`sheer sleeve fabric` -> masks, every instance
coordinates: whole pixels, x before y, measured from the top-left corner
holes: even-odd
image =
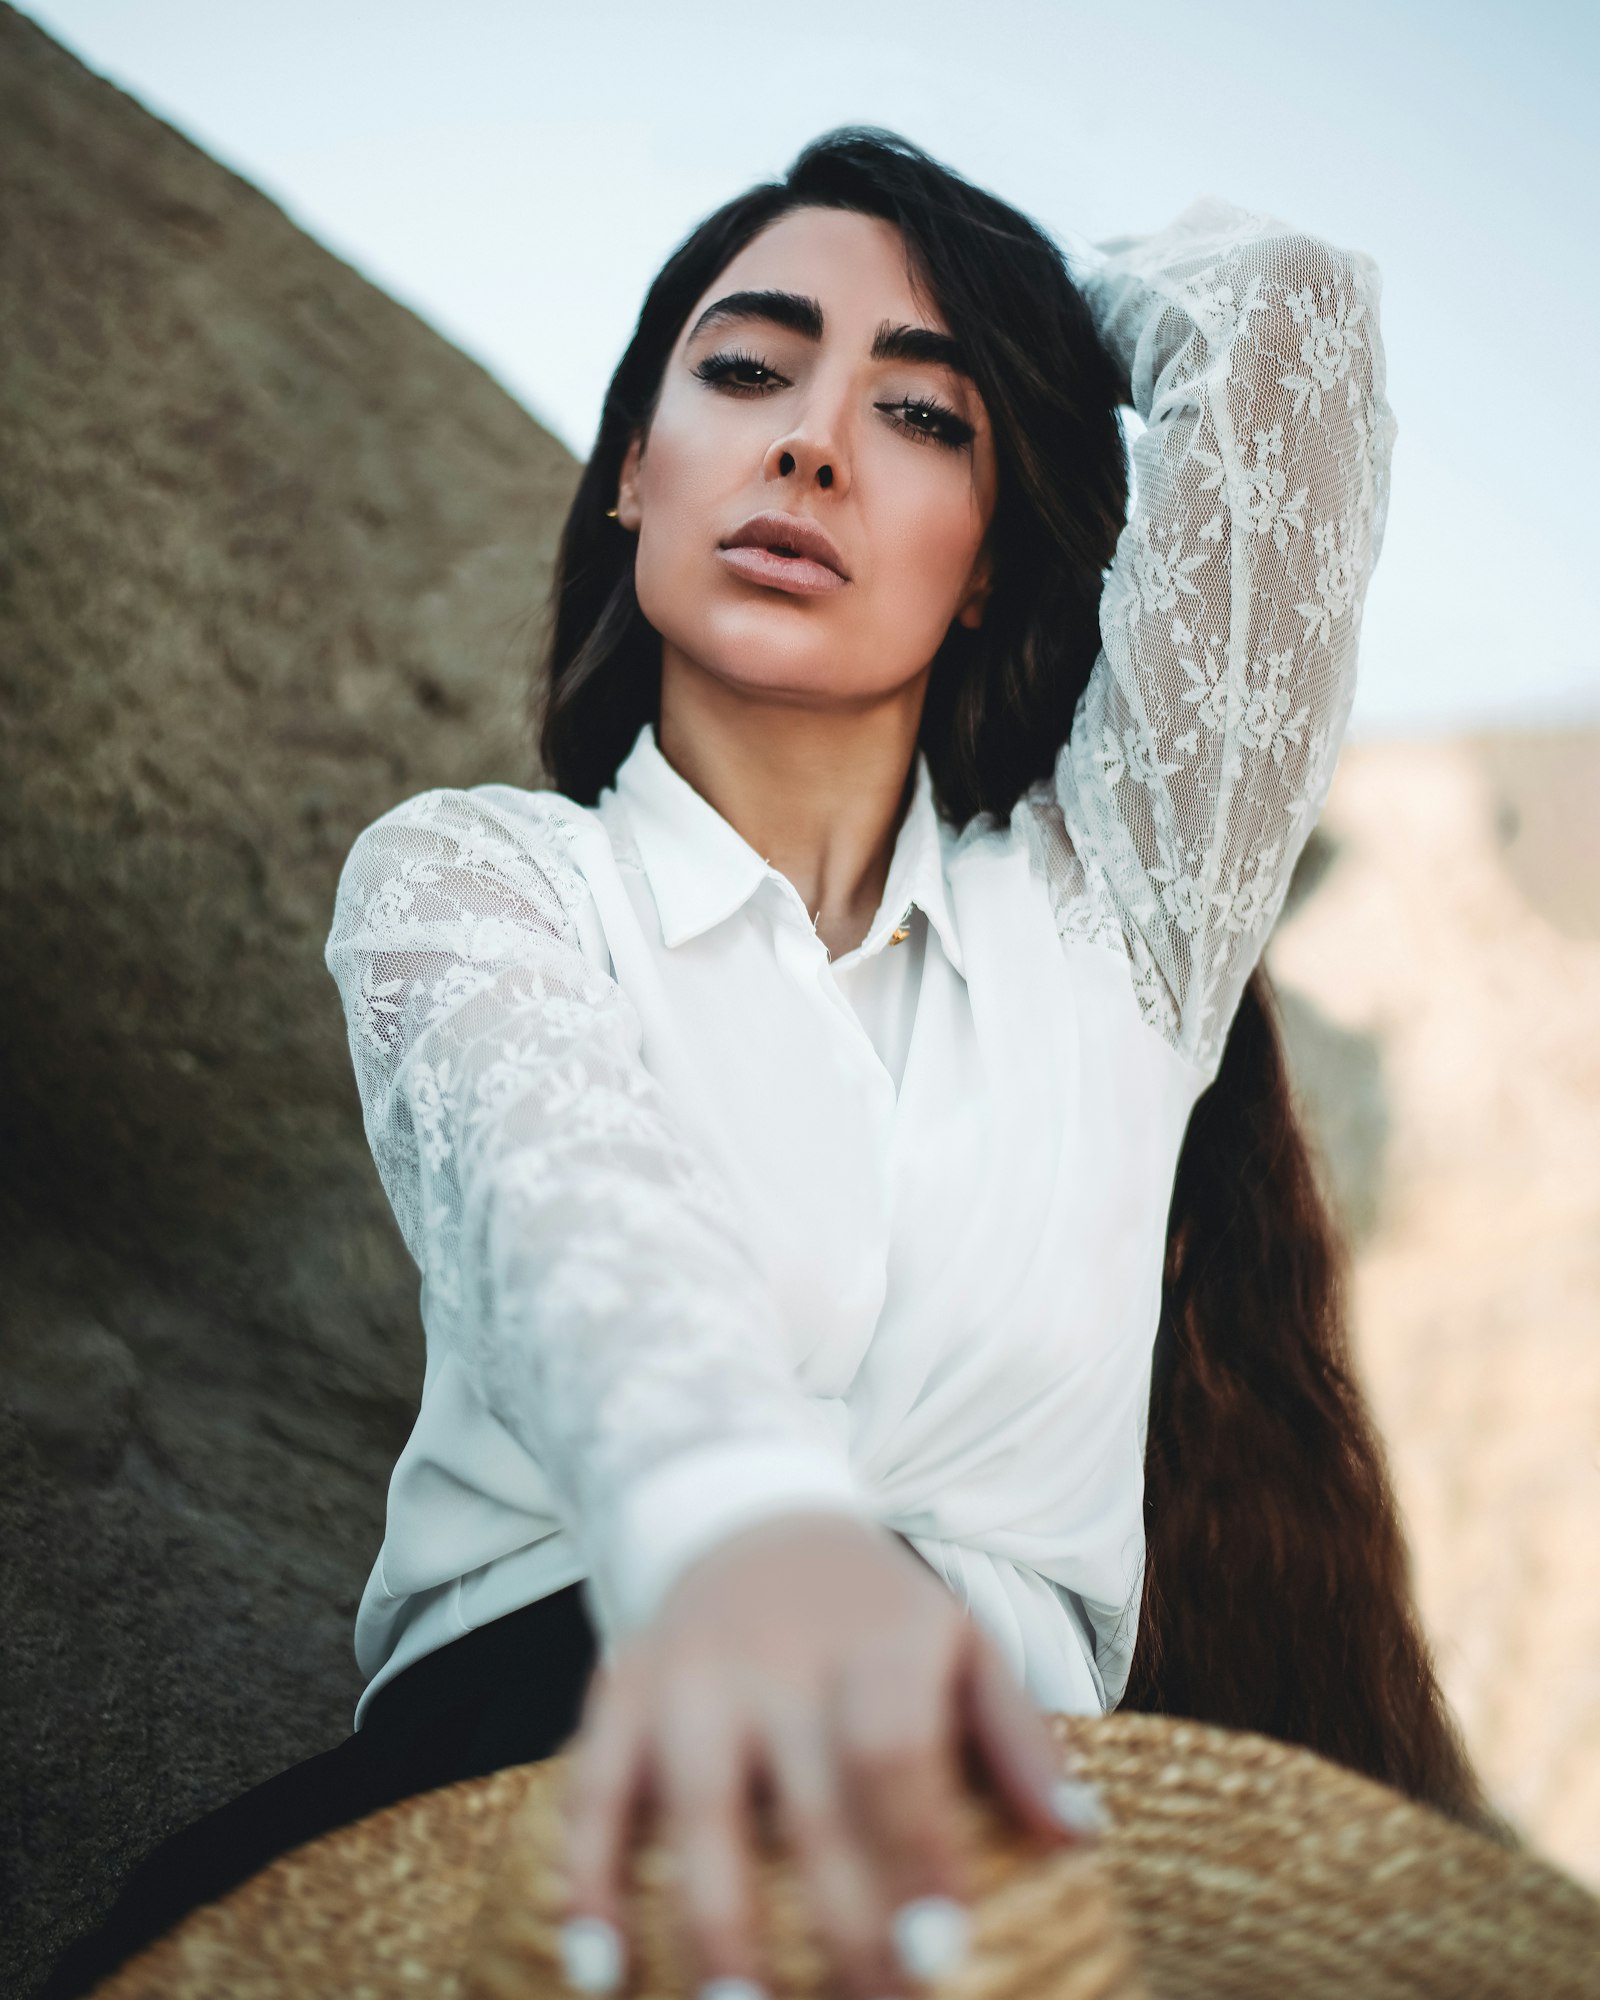
[[[1033,789],[1033,827],[1062,933],[1124,946],[1144,1017],[1210,1079],[1240,997],[1282,903],[1293,865],[1323,805],[1353,696],[1358,634],[1367,585],[1383,539],[1395,422],[1385,397],[1376,265],[1284,224],[1207,198],[1155,235],[1102,244],[1075,273],[1145,429],[1132,446],[1135,498],[1101,596],[1101,651],[1050,783]]]
[[[738,1524],[793,1505],[860,1508],[845,1454],[793,1377],[771,1295],[741,1240],[729,1195],[641,1058],[641,1022],[627,994],[583,952],[573,914],[588,891],[563,853],[560,823],[530,827],[486,801],[480,792],[430,791],[395,808],[358,836],[341,875],[325,960],[341,991],[368,1141],[406,1244],[422,1272],[430,1342],[447,1342],[488,1407],[537,1462],[587,1562],[601,1628],[610,1637],[643,1623],[684,1563]]]

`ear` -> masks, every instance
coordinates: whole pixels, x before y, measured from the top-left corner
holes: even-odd
[[[974,563],[967,591],[956,614],[957,621],[970,629],[976,629],[981,625],[987,600],[992,588],[992,563],[987,543]]]
[[[638,532],[642,516],[638,493],[638,474],[642,453],[640,433],[635,432],[628,445],[619,475],[617,503],[617,519],[620,526],[631,532]]]

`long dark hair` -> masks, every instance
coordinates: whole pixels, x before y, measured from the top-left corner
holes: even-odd
[[[1341,1308],[1341,1249],[1295,1112],[1268,978],[1258,969],[1232,1026],[1217,1080],[1198,1103],[1181,1151],[1172,1201],[1146,1464],[1146,1571],[1127,1706],[1255,1729],[1308,1746],[1455,1816],[1488,1824],[1478,1786],[1442,1701],[1409,1592],[1405,1551],[1383,1453],[1352,1371]],[[940,810],[958,826],[983,811],[1005,820],[1024,789],[1050,772],[1098,653],[1101,585],[1127,514],[1127,464],[1117,413],[1121,388],[1058,246],[1029,219],[891,132],[853,125],[808,144],[782,180],[758,185],[709,216],[673,253],[652,285],[606,397],[599,432],[564,528],[554,576],[547,659],[535,689],[535,727],[548,780],[577,801],[594,804],[646,720],[659,720],[661,644],[634,595],[634,538],[607,517],[630,438],[647,435],[667,360],[693,305],[742,247],[779,216],[802,205],[848,209],[896,224],[924,283],[962,347],[991,418],[1000,472],[990,543],[994,585],[980,628],[953,625],[932,667],[920,732]]]

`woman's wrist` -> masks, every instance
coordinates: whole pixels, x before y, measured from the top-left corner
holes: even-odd
[[[604,1557],[596,1562],[591,1582],[598,1620],[607,1632],[621,1638],[647,1624],[679,1576],[698,1559],[743,1530],[795,1512],[842,1516],[870,1524],[877,1518],[841,1447],[821,1435],[815,1440],[736,1439],[680,1454],[637,1479],[612,1513]]]

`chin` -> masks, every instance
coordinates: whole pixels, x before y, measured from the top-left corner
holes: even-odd
[[[801,703],[843,699],[861,693],[860,685],[839,674],[837,661],[808,663],[774,659],[770,651],[755,658],[743,654],[732,660],[717,663],[705,669],[726,687],[755,696]]]
[[[825,695],[842,695],[859,688],[859,676],[848,671],[857,649],[840,645],[837,633],[830,633],[819,619],[805,625],[795,607],[801,600],[783,599],[775,616],[765,607],[741,607],[737,618],[718,618],[690,632],[665,635],[681,661],[729,686],[756,692]]]

